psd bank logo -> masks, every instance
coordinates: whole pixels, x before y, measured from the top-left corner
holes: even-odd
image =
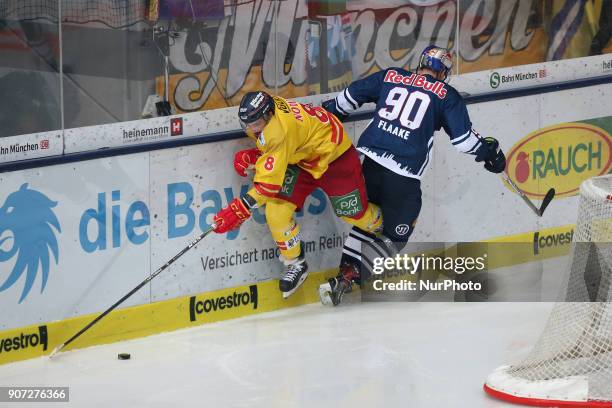
[[[4,281],[2,281],[7,274],[0,272],[0,292],[7,290],[18,282],[21,277],[25,275],[24,286],[19,300],[20,304],[28,295],[40,270],[42,276],[41,293],[43,292],[47,282],[50,268],[50,253],[58,263],[58,248],[56,233],[62,232],[57,218],[52,209],[58,204],[38,191],[29,188],[26,182],[18,190],[8,195],[0,210],[0,271],[12,269]]]

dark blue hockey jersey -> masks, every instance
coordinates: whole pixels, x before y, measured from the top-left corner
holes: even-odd
[[[389,68],[354,82],[335,98],[335,109],[342,115],[349,114],[365,103],[372,102],[376,103],[376,109],[372,120],[359,139],[358,150],[388,169],[400,175],[420,179],[429,163],[433,144],[433,132],[443,128],[450,137],[452,144],[461,152],[474,154],[481,144],[479,137],[472,129],[466,106],[462,98],[454,88],[428,75],[421,75],[399,68]]]

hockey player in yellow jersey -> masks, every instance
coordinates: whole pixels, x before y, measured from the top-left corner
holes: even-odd
[[[350,224],[369,232],[377,232],[383,226],[379,208],[367,201],[364,180],[358,155],[339,120],[333,115],[321,108],[286,100],[280,97],[273,97],[262,91],[246,93],[240,104],[238,113],[241,124],[247,134],[256,144],[256,148],[239,151],[235,154],[234,167],[239,175],[246,177],[246,169],[255,169],[253,186],[243,197],[235,199],[214,217],[215,232],[224,233],[240,226],[251,214],[251,210],[265,205],[266,218],[271,234],[280,250],[285,269],[278,286],[285,297],[291,295],[307,278],[307,266],[301,244],[300,225],[295,222],[294,213],[302,207],[307,196],[317,188],[321,188],[330,198],[335,214]]]

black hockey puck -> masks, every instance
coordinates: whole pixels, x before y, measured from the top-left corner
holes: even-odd
[[[121,360],[129,360],[131,357],[132,356],[128,353],[119,353],[118,355],[118,359]]]

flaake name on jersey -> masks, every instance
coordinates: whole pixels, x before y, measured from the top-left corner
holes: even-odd
[[[410,134],[409,130],[398,126],[394,126],[394,125],[383,120],[379,119],[377,127],[391,134],[399,137],[403,139],[407,140]]]
[[[445,98],[447,94],[447,90],[444,83],[439,81],[433,82],[429,82],[425,76],[416,74],[411,72],[409,75],[403,75],[394,70],[388,70],[384,78],[384,82],[399,84],[404,84],[404,85],[417,87],[433,93],[441,99]]]

